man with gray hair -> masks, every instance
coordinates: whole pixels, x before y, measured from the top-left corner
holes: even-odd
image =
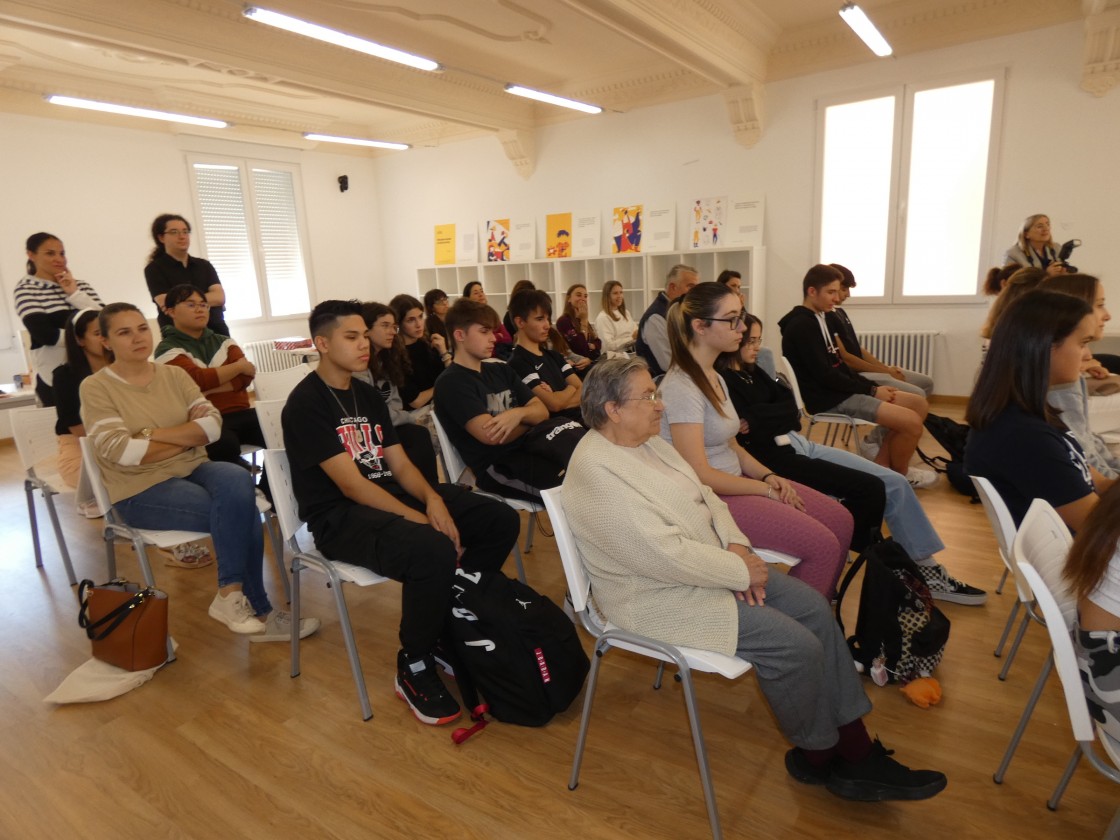
[[[648,363],[651,374],[655,377],[662,375],[668,370],[671,360],[671,353],[668,340],[666,314],[670,304],[687,293],[699,282],[698,272],[694,267],[682,264],[673,265],[667,275],[665,290],[660,292],[644,313],[639,323],[639,335],[636,345],[636,353]]]

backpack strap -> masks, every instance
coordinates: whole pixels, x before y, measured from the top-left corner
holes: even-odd
[[[841,609],[844,597],[855,576],[866,561],[866,552],[870,550],[879,541],[875,540],[858,556],[846,573],[839,588],[835,605],[835,617],[840,629],[842,637],[846,634],[843,620],[841,616]]]

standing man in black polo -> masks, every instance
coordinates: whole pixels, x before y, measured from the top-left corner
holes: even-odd
[[[164,310],[164,298],[169,290],[180,284],[188,284],[200,291],[210,308],[208,328],[227,337],[231,334],[224,318],[225,294],[219,278],[212,264],[206,260],[189,255],[191,226],[184,217],[174,214],[161,214],[152,223],[152,235],[155,245],[144,271],[149,292],[157,307],[157,321],[161,330],[173,322]]]
[[[649,365],[651,375],[655,377],[662,375],[668,370],[671,360],[671,353],[668,340],[666,314],[670,304],[691,290],[699,281],[698,271],[689,265],[677,264],[667,274],[665,290],[660,292],[641,317],[639,324],[639,335],[636,345],[636,351]]]

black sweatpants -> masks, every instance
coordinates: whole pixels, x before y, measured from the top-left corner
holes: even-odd
[[[247,445],[267,447],[255,410],[251,408],[221,415],[221,435],[217,440],[205,447],[210,461],[234,463],[246,469],[252,469],[241,456],[240,446]],[[263,472],[258,487],[271,502],[271,496],[266,477]]]
[[[428,655],[441,637],[450,608],[456,561],[454,546],[450,539],[430,526],[410,522],[397,515],[355,504],[324,529],[326,533],[315,535],[317,548],[328,558],[360,565],[403,584],[400,632],[401,645],[410,660]],[[495,571],[501,568],[519,537],[520,516],[506,505],[475,493],[463,486],[442,484],[435,488],[443,499],[456,525],[464,552],[458,563],[466,571]],[[419,510],[424,510],[419,502],[409,499],[405,502]]]
[[[540,503],[540,490],[553,488],[561,484],[566,473],[567,466],[576,446],[588,430],[581,423],[564,416],[554,416],[533,427],[518,440],[516,448],[501,455],[500,459],[482,469],[474,470],[478,485],[481,489],[504,496]]]

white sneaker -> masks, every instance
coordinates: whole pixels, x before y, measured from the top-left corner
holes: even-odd
[[[934,486],[939,482],[939,477],[937,473],[932,471],[912,467],[908,469],[906,477],[911,486],[915,489],[926,489]]]
[[[265,622],[256,617],[253,610],[246,597],[239,590],[224,596],[217,593],[208,610],[209,616],[224,624],[232,631],[239,634],[255,634],[264,633],[266,626]]]
[[[251,635],[249,641],[253,643],[262,642],[288,642],[291,637],[291,615],[288,611],[273,610],[267,618],[262,632]],[[320,627],[320,622],[318,618],[300,618],[299,638],[302,639],[316,632]]]

